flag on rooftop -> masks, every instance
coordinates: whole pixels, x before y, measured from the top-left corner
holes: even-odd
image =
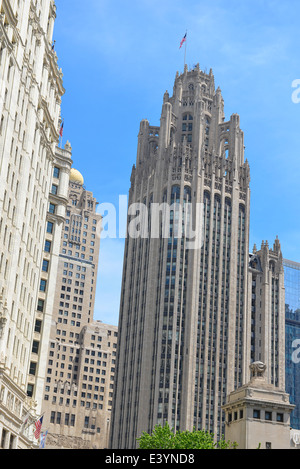
[[[179,49],[180,49],[186,40],[187,34],[186,32],[185,34],[181,41]]]

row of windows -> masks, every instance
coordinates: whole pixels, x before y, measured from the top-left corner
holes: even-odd
[[[82,222],[78,220],[74,220],[73,218],[71,225],[74,226],[76,226],[80,228],[82,227]],[[69,219],[71,218],[66,218],[65,223],[69,225],[71,220]],[[93,225],[95,225],[97,224],[97,220],[95,219],[93,219]],[[88,229],[88,225],[86,224],[84,224],[84,228],[87,229]],[[70,216],[70,212],[68,210],[67,215],[68,216]],[[85,221],[87,221],[89,220],[86,216],[85,219]]]
[[[283,422],[284,420],[284,414],[282,413],[277,412],[276,414],[271,411],[262,411],[259,409],[253,409],[253,418],[256,419],[260,419],[264,418],[264,420],[268,421],[272,421],[276,420],[278,422]],[[236,411],[228,414],[228,422],[230,423],[239,419],[243,419],[244,414],[243,410],[238,411],[240,412]]]
[[[81,253],[79,257],[79,252],[75,252],[73,257],[73,251],[69,250],[67,251],[64,247],[62,250],[62,254],[67,255],[71,257],[77,258],[79,259],[86,260],[86,255],[82,253]],[[94,258],[94,257],[90,255],[88,258],[89,262],[93,262]],[[82,250],[84,250],[83,247]]]
[[[48,221],[46,225],[46,230],[47,234],[53,234],[54,230],[54,225],[52,222]],[[36,374],[37,364],[31,361],[29,372],[32,376]],[[42,263],[42,271],[47,273],[49,269],[49,261],[45,258]],[[36,320],[35,325],[35,332],[41,333],[42,327],[42,320]],[[33,341],[32,348],[32,353],[38,354],[39,350],[39,341]],[[43,313],[44,307],[44,301],[40,299],[38,301],[37,310]],[[40,282],[40,291],[45,292],[47,285],[47,281],[43,279]],[[46,241],[44,248],[46,252],[51,252],[51,241]],[[57,194],[58,190],[58,186],[53,183],[51,190],[52,194]],[[49,213],[55,213],[56,209],[55,204],[49,204]],[[33,395],[33,390],[34,386],[30,384],[28,386],[28,395],[31,396]],[[55,167],[53,171],[53,176],[59,177],[59,168]],[[31,176],[29,176],[29,183],[31,179]],[[34,156],[34,153],[31,155]]]
[[[221,214],[222,201],[219,195],[213,196],[206,190],[204,196],[204,215],[205,240],[201,255],[201,266],[200,283],[198,328],[197,341],[199,348],[195,378],[194,413],[194,423],[196,427],[201,427],[204,423],[202,419],[203,409],[211,408],[210,414],[206,413],[206,428],[212,430],[214,405],[221,405],[225,390],[226,370],[227,328],[226,330],[229,293],[229,284],[230,238],[231,200],[225,199],[223,221]],[[202,399],[204,394],[200,391],[203,387],[204,359],[204,339],[207,335],[212,341],[212,348],[208,353],[206,359],[209,364],[208,369],[207,393],[206,402]],[[208,308],[206,287],[207,283],[209,252],[212,252],[210,312],[209,319],[203,313]],[[217,338],[223,352],[217,365],[216,357],[213,351],[217,346]],[[216,391],[215,386],[214,376],[219,376],[218,395],[218,403],[214,396]],[[210,246],[210,223],[212,218],[213,223],[212,232],[213,242]],[[220,325],[220,336],[217,335],[214,326],[219,321]],[[220,230],[223,224],[224,230],[223,244],[221,245]],[[223,265],[221,266],[219,260],[219,254],[223,250]],[[218,433],[220,433],[221,415],[218,419]],[[217,310],[218,300],[221,301],[221,310]],[[218,275],[222,266],[221,276]],[[222,294],[219,300],[218,293]],[[226,258],[228,263],[224,262]]]
[[[81,228],[76,228],[72,227],[72,233],[81,234]],[[95,236],[93,233],[95,233],[96,232],[96,228],[94,225],[92,228],[92,232],[93,232],[90,237],[95,238]],[[66,226],[68,225],[68,222],[65,226],[64,231],[69,232],[69,230],[70,226]],[[89,234],[85,231],[83,231],[83,236],[87,236]],[[84,229],[86,229],[88,228],[87,225],[84,225]]]
[[[53,170],[53,176],[55,179],[59,179],[60,175],[60,168],[58,167],[54,167]],[[51,192],[51,194],[56,195],[58,194],[58,185],[55,183],[53,183],[50,190]],[[56,205],[52,203],[49,204],[49,210],[48,208],[49,213],[54,214],[56,213]],[[48,233],[48,230],[47,231]]]
[[[75,426],[75,421],[76,417],[75,414],[73,414],[65,413],[64,422],[65,425],[68,426]],[[53,411],[51,412],[50,423],[55,424],[53,423],[60,424],[62,423],[62,414],[59,412],[55,412]]]

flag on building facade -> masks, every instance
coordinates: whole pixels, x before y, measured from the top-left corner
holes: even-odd
[[[29,421],[30,413],[29,411],[26,415],[22,424],[22,427],[25,427]]]
[[[64,122],[62,122],[60,129],[60,137],[64,136],[63,135]]]
[[[42,449],[46,448],[45,447],[45,444],[48,431],[49,430],[45,431],[47,432],[41,433],[41,439],[39,448]]]
[[[187,33],[185,33],[185,34],[181,41],[179,49],[180,49],[186,40],[187,36]]]
[[[38,439],[39,439],[40,433],[41,433],[41,429],[43,420],[43,416],[41,416],[35,423],[35,429],[36,427],[34,434],[35,438]]]

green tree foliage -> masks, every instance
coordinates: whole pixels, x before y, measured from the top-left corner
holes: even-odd
[[[201,430],[199,431],[194,430],[193,432],[187,431],[172,432],[167,422],[163,427],[160,425],[156,425],[151,435],[149,433],[143,432],[141,437],[137,439],[140,449],[208,449],[231,449],[236,448],[236,444],[228,441],[227,442],[223,439],[216,443],[214,441],[214,435]]]

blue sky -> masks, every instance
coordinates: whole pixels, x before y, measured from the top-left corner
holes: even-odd
[[[188,34],[186,62],[190,67],[199,62],[201,70],[213,68],[216,85],[221,88],[225,104],[226,120],[233,113],[239,113],[241,120],[241,127],[245,134],[246,156],[250,164],[251,178],[251,210],[250,247],[267,239],[271,246],[277,234],[280,238],[284,257],[300,263],[300,104],[292,102],[292,82],[300,77],[299,49],[300,39],[300,0],[242,0],[187,0],[133,0],[90,0],[84,5],[78,0],[56,0],[57,14],[54,36],[60,66],[63,70],[66,93],[63,98],[62,115],[65,121],[64,142],[68,139],[72,144],[74,166],[84,175],[86,188],[92,191],[99,202],[118,205],[119,194],[128,194],[132,166],[136,161],[137,139],[140,121],[145,118],[153,125],[159,125],[163,95],[167,89],[171,96],[177,69],[181,74],[184,64],[184,48],[179,51],[179,42],[187,29]],[[108,239],[101,242],[95,318],[111,324],[118,324],[120,289],[122,273],[124,241],[119,239]]]

